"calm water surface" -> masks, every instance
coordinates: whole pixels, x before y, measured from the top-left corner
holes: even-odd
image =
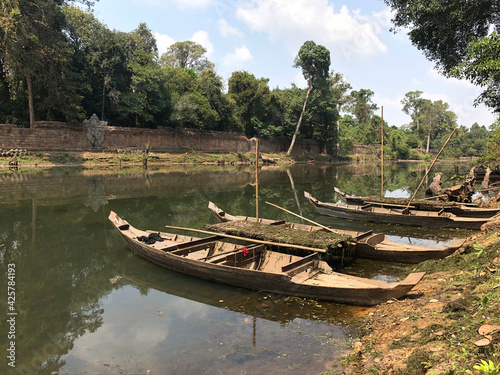
[[[57,168],[46,171],[18,171],[0,170],[0,213],[1,323],[0,342],[3,354],[0,360],[0,373],[39,374],[279,374],[338,372],[342,370],[340,359],[351,342],[355,317],[363,317],[370,309],[267,294],[217,284],[178,274],[158,267],[131,253],[106,220],[111,209],[134,225],[143,229],[161,230],[165,224],[202,229],[215,221],[206,206],[210,200],[231,214],[255,216],[255,171],[251,168],[173,167],[153,169],[90,170]],[[306,201],[302,192],[307,191],[322,201],[336,201],[333,186],[351,194],[366,195],[410,196],[425,173],[425,166],[418,164],[394,164],[385,169],[383,186],[377,165],[309,166],[294,166],[289,169],[264,167],[259,174],[259,216],[294,221],[298,219],[264,203],[268,201],[326,225],[349,229],[383,231],[395,241],[443,245],[466,233],[451,230],[443,231],[342,221],[318,215]],[[355,272],[366,277],[393,280],[408,270],[402,265],[360,261],[344,272]],[[15,279],[15,305],[7,303],[7,283]],[[9,367],[6,356],[12,340],[15,345],[15,368]],[[454,173],[453,165],[441,163],[436,166],[447,177]],[[8,271],[8,264],[15,266],[14,278]],[[462,165],[459,170],[465,174],[468,166]],[[457,181],[446,181],[444,185],[453,186]],[[14,316],[15,323],[8,322]]]

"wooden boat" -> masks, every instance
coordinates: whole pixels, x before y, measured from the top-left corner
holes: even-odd
[[[481,208],[474,204],[465,204],[456,202],[452,202],[424,199],[416,199],[411,202],[410,208],[414,210],[433,211],[438,211],[449,212],[462,217],[491,218],[500,212],[500,208]],[[346,194],[336,187],[334,187],[335,193],[339,195],[347,204],[358,205],[365,205],[370,204],[376,206],[381,206],[387,208],[405,208],[410,200],[407,198],[394,198],[371,196],[354,196]]]
[[[417,245],[394,243],[382,233],[373,233],[373,231],[361,232],[336,229],[329,229],[336,233],[351,237],[355,247],[355,256],[364,259],[377,260],[390,262],[409,263],[418,263],[427,260],[436,259],[440,259],[452,254],[463,245],[466,239],[458,239],[446,247],[417,246]],[[208,207],[215,217],[221,223],[238,221],[243,222],[256,223],[256,217],[240,216],[235,216],[227,213],[218,207],[213,202],[209,202]],[[323,231],[327,232],[327,230],[319,226],[293,223],[286,222],[283,220],[277,221],[259,218],[259,223],[274,226],[281,226],[288,229],[293,229],[311,232]],[[221,227],[222,230],[228,232],[226,228]],[[240,232],[245,230],[239,227]]]
[[[308,192],[304,192],[304,195],[320,214],[330,216],[348,219],[366,221],[387,224],[395,224],[439,228],[447,228],[468,229],[475,230],[480,229],[481,225],[493,219],[490,218],[459,217],[452,213],[443,211],[427,211],[410,209],[405,214],[403,208],[392,208],[378,207],[372,204],[361,205],[338,204],[336,203],[322,202],[311,196]]]
[[[280,294],[359,305],[374,305],[391,299],[404,297],[424,276],[424,272],[412,273],[402,281],[393,283],[356,277],[333,272],[327,264],[317,259],[317,252],[303,257],[271,251],[261,244],[249,244],[245,246],[222,241],[220,236],[200,238],[160,232],[143,231],[135,228],[112,211],[108,217],[119,234],[133,252],[160,266],[189,275],[230,285]],[[151,238],[151,243],[144,243]]]

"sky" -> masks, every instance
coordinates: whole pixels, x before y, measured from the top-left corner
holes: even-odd
[[[396,33],[390,32],[392,13],[382,0],[354,0],[348,1],[326,0],[100,0],[94,5],[94,15],[110,29],[125,32],[133,31],[142,23],[146,23],[156,39],[160,55],[173,43],[191,40],[204,46],[207,51],[206,57],[215,64],[217,73],[226,83],[234,71],[246,71],[258,78],[268,78],[270,88],[289,88],[293,83],[305,89],[306,83],[299,68],[293,68],[293,61],[303,43],[309,40],[326,47],[331,53],[331,70],[342,74],[355,90],[371,89],[374,93],[373,101],[380,107],[376,114],[380,115],[382,106],[384,119],[391,125],[401,126],[409,123],[411,118],[402,111],[401,101],[407,92],[419,90],[423,92],[422,98],[446,101],[458,117],[458,125],[470,126],[475,123],[489,127],[496,118],[484,105],[475,107],[472,102],[483,90],[466,81],[445,78],[434,69],[434,63],[428,61],[422,52],[412,45],[404,30]]]

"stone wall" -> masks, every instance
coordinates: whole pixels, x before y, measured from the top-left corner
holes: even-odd
[[[213,153],[248,152],[255,150],[255,140],[246,138],[243,134],[173,129],[148,129],[105,126],[104,131],[104,150],[144,150],[148,144],[151,152],[163,152],[178,153],[190,151],[209,152]],[[37,122],[33,128],[20,128],[12,125],[0,124],[0,149],[25,149],[31,151],[92,151],[88,138],[88,125],[75,125],[57,122]],[[290,143],[289,139],[262,139],[259,143],[259,151],[265,153],[278,153],[287,151]],[[295,144],[293,154],[307,153],[318,154],[322,151],[319,143],[311,140],[304,140]]]

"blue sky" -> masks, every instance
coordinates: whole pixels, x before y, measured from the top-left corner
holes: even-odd
[[[301,87],[306,87],[301,71],[292,67],[294,58],[302,44],[309,39],[324,46],[331,51],[331,70],[342,73],[356,91],[363,88],[374,91],[374,102],[384,109],[384,119],[391,125],[401,126],[409,122],[410,118],[401,111],[401,100],[408,91],[423,90],[423,98],[446,101],[458,116],[458,124],[468,126],[475,122],[488,127],[496,117],[484,106],[473,107],[473,102],[482,90],[468,82],[445,78],[433,69],[434,64],[428,61],[423,54],[412,45],[404,32],[393,33],[389,31],[391,27],[391,12],[382,0],[355,0],[342,2],[335,0],[146,0],[99,0],[94,7],[94,15],[111,29],[127,32],[134,30],[141,23],[146,23],[156,38],[160,53],[165,52],[169,45],[178,41],[192,40],[204,46],[209,60],[215,63],[217,72],[226,82],[234,71],[245,70],[260,78],[268,78],[270,88],[288,88],[294,83]]]

